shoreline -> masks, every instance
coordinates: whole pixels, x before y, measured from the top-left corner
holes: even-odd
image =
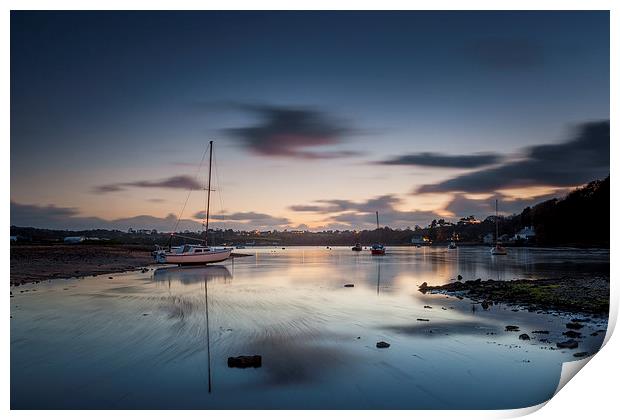
[[[40,282],[54,279],[93,276],[138,270],[153,263],[150,252],[145,246],[125,245],[64,245],[39,245],[11,247],[10,258],[10,285],[17,286],[23,284]]]
[[[480,279],[454,282],[438,286],[430,286],[425,282],[419,286],[419,291],[424,294],[439,294],[456,297],[460,299],[467,298],[473,302],[481,305],[485,309],[499,303],[522,308],[531,312],[545,312],[558,311],[596,316],[608,317],[610,293],[609,286],[609,277],[601,276],[586,277],[571,277],[539,279],[535,280],[523,279],[508,281],[498,281],[491,279],[484,281]]]
[[[153,247],[141,245],[66,245],[38,245],[11,247],[10,262],[10,286],[16,286],[58,279],[91,277],[140,270],[155,263],[151,254]],[[250,256],[253,254],[233,252],[231,258]]]

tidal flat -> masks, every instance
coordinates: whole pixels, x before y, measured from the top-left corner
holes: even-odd
[[[558,384],[562,363],[596,353],[603,341],[607,325],[607,314],[589,315],[562,310],[531,311],[527,308],[498,301],[484,309],[481,299],[419,292],[421,284],[440,286],[458,278],[502,281],[567,277],[600,278],[609,275],[609,250],[511,248],[509,256],[491,257],[486,247],[460,248],[455,252],[439,248],[390,247],[384,257],[373,257],[366,252],[354,253],[347,247],[246,248],[251,256],[212,266],[193,268],[151,267],[146,271],[76,278],[11,287],[11,408],[16,409],[60,408],[69,409],[247,408],[352,409],[494,409],[527,407],[550,399]],[[228,357],[261,355],[261,367],[241,369],[228,366]],[[558,344],[573,339],[577,348],[558,348]],[[379,342],[389,343],[389,347],[377,348]],[[576,329],[566,327],[570,323],[581,325]]]

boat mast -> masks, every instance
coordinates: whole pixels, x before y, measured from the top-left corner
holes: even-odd
[[[205,246],[208,246],[208,234],[209,214],[210,204],[211,182],[212,163],[213,147],[213,141],[209,141],[209,171],[208,175],[207,196],[207,202],[205,214]]]
[[[498,207],[498,201],[496,198],[496,219],[495,217],[496,223],[496,237],[495,235],[496,241],[496,245],[498,242]]]
[[[379,226],[379,220],[378,211],[376,211],[376,219],[377,229],[381,228]]]

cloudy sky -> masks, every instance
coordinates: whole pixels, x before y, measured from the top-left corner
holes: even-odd
[[[205,165],[199,166],[209,140],[215,140],[215,193],[212,203],[215,226],[246,229],[323,228],[358,229],[374,226],[374,211],[379,211],[382,224],[403,228],[441,217],[451,219],[472,214],[482,218],[491,213],[495,197],[500,199],[503,212],[509,213],[609,174],[609,16],[607,12],[576,12],[11,12],[11,224],[56,228],[141,228],[172,229],[192,188],[181,227],[198,228],[204,205]]]

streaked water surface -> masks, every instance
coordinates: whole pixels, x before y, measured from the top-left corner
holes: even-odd
[[[601,275],[609,274],[609,252],[605,250],[547,249],[512,249],[507,257],[491,257],[488,248],[459,248],[456,252],[438,248],[391,247],[385,257],[371,257],[368,252],[354,253],[349,248],[291,247],[285,248],[249,248],[242,251],[253,255],[215,266],[196,268],[161,268],[148,271],[49,282],[12,288],[11,311],[11,408],[514,408],[534,405],[551,397],[557,385],[562,362],[574,360],[575,351],[596,351],[605,334],[590,337],[591,333],[606,327],[606,321],[593,319],[582,331],[585,337],[577,350],[550,350],[562,337],[569,314],[539,314],[496,304],[487,311],[469,301],[437,295],[423,295],[416,290],[421,283],[442,284],[461,275],[466,279],[503,279]],[[226,367],[228,356],[261,354],[262,368],[236,369]],[[208,386],[207,315],[209,328],[211,393]],[[376,342],[383,340],[392,344],[389,349],[376,349]],[[504,332],[508,324],[520,326],[521,333]],[[517,339],[523,331],[531,335],[530,342]],[[532,334],[532,330],[550,330],[549,336]]]

